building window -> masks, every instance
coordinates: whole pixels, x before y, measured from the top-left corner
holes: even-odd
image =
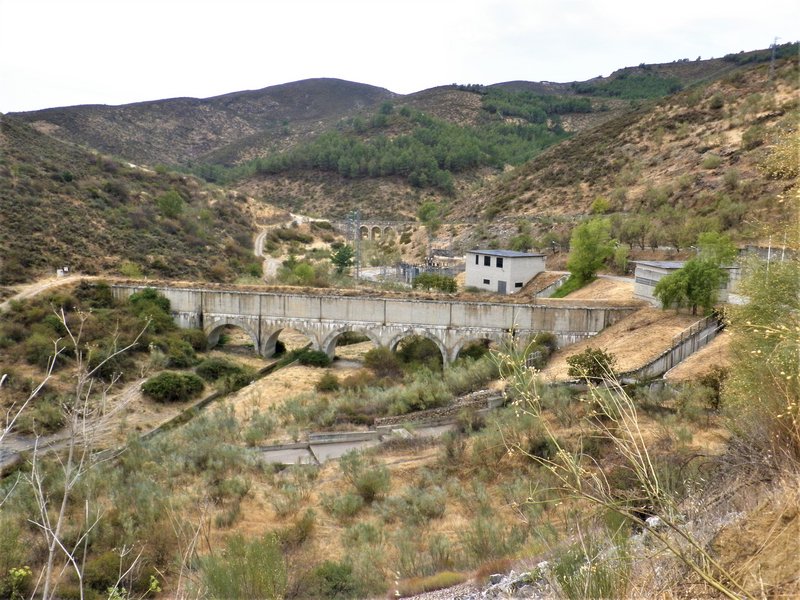
[[[523,286],[523,282],[516,282],[515,284],[515,288],[522,288]]]
[[[489,256],[484,256],[484,266],[490,266],[491,261],[491,257]]]
[[[479,255],[476,254],[475,257],[475,264],[478,265],[479,263]]]
[[[503,258],[501,257],[497,257],[496,260],[496,264],[497,268],[503,268]]]
[[[483,279],[483,284],[486,285],[490,285],[490,280],[488,279]]]

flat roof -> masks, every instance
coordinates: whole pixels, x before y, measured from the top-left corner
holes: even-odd
[[[683,267],[686,263],[685,261],[648,261],[630,261],[635,263],[635,264],[666,269],[679,269]]]
[[[632,261],[634,264],[666,269],[680,269],[686,265],[686,261],[649,261],[646,260],[642,261]],[[724,269],[731,270],[736,268],[735,264],[734,266],[720,266],[719,269]]]
[[[469,253],[482,254],[486,255],[511,258],[530,257],[544,257],[544,254],[534,253],[530,253],[508,250],[486,249],[475,249],[466,251]]]

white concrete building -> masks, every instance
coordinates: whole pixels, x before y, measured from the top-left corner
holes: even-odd
[[[465,286],[478,288],[504,294],[509,294],[518,291],[537,274],[545,270],[545,255],[504,250],[471,250],[466,253]]]
[[[654,295],[655,286],[663,277],[676,271],[686,265],[685,261],[632,261],[636,265],[634,274],[635,280],[634,295],[639,298],[644,299],[656,306],[661,306],[660,302]],[[728,275],[718,291],[717,300],[721,302],[727,302],[729,293],[738,278],[738,269],[734,267],[722,267]]]

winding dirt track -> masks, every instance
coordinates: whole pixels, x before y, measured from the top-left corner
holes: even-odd
[[[100,277],[75,274],[59,278],[53,277],[36,281],[32,283],[18,286],[19,291],[5,301],[0,304],[0,312],[7,310],[11,302],[26,299],[35,296],[47,290],[83,280],[99,279]]]

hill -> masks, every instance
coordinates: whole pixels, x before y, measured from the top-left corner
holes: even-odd
[[[260,264],[252,265],[252,232],[256,219],[269,217],[269,207],[255,206],[242,196],[216,188],[188,175],[154,171],[109,159],[40,133],[24,122],[5,115],[0,121],[0,265],[0,286],[26,281],[65,265],[88,274],[125,272],[152,276],[206,278],[229,281],[244,273],[260,272]]]
[[[546,150],[524,165],[499,177],[472,193],[453,209],[454,218],[469,218],[479,206],[486,220],[503,219],[512,220],[526,216],[560,218],[579,217],[593,213],[618,213],[618,220],[640,216],[659,226],[647,228],[631,220],[631,231],[622,238],[632,245],[653,242],[686,248],[693,238],[691,227],[720,229],[744,237],[758,237],[760,233],[749,226],[755,221],[777,223],[786,217],[780,197],[794,185],[797,173],[796,152],[793,167],[777,173],[769,164],[782,152],[792,155],[798,119],[798,64],[794,58],[778,63],[772,80],[768,64],[748,64],[731,71],[720,79],[704,83],[656,101],[643,104]]]
[[[46,133],[139,163],[149,164],[185,165],[194,162],[212,162],[234,160],[238,152],[247,155],[246,147],[281,148],[333,126],[339,119],[365,107],[371,107],[394,96],[390,91],[377,87],[334,79],[311,79],[267,88],[255,91],[242,91],[206,99],[182,98],[144,102],[119,106],[93,105],[57,108],[14,114]]]
[[[38,226],[26,221],[4,237],[6,266],[23,274],[61,263],[113,269],[122,260],[140,262],[161,276],[203,260],[185,245],[178,261],[162,259],[181,246],[159,238],[143,243],[146,233],[130,233],[126,242],[105,232],[154,227],[173,229],[167,236],[195,236],[200,208],[191,219],[160,219],[152,200],[175,186],[189,205],[195,197],[228,199],[214,206],[240,206],[244,212],[226,225],[226,232],[236,227],[241,249],[254,215],[273,206],[322,217],[341,218],[357,208],[364,218],[413,218],[422,202],[437,202],[445,225],[440,234],[456,250],[476,245],[554,248],[567,244],[573,222],[592,214],[611,216],[614,236],[639,251],[665,245],[685,250],[703,228],[730,232],[740,241],[760,238],[752,223],[786,221],[781,198],[792,186],[798,167],[777,171],[768,166],[777,152],[790,157],[798,117],[796,44],[785,45],[772,72],[767,51],[743,53],[719,59],[626,67],[605,78],[567,83],[513,81],[491,85],[448,85],[401,96],[380,88],[332,79],[309,80],[202,100],[182,98],[120,106],[84,106],[49,109],[4,118],[4,135],[15,149],[2,167],[12,176],[5,181],[4,208],[13,224],[40,189],[47,192],[43,215],[58,214],[57,207],[103,212],[91,253],[71,250],[85,247],[90,235],[64,232],[47,237],[46,215]],[[231,189],[231,195],[185,175],[158,173],[103,159],[75,147],[83,144],[143,164],[169,163]],[[218,272],[217,279],[246,269],[243,255]],[[27,247],[15,240],[18,233],[50,240]],[[118,179],[129,189],[118,204],[114,197]],[[92,171],[66,182],[60,174],[74,175]],[[97,261],[79,258],[91,255],[111,257]],[[198,238],[193,247],[214,247]],[[204,239],[215,239],[210,232],[203,223]],[[31,181],[17,188],[20,175]]]

